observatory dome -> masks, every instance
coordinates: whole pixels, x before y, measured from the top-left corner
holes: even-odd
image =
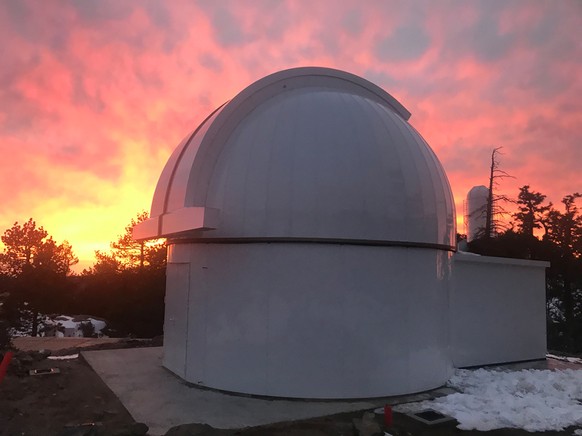
[[[417,392],[441,386],[450,376],[453,368],[449,343],[449,293],[455,237],[453,197],[444,171],[432,150],[407,120],[411,114],[389,94],[367,81],[351,74],[326,68],[298,68],[275,73],[252,84],[214,112],[177,147],[164,168],[154,194],[150,219],[134,227],[135,239],[168,237],[164,331],[164,366],[187,381],[202,386],[240,393],[297,398],[368,398]]]
[[[164,327],[163,366],[191,384],[230,392],[292,398],[351,399],[409,394],[439,387],[451,377],[455,363],[466,365],[499,363],[545,356],[545,291],[543,287],[543,265],[537,265],[537,298],[530,299],[531,284],[516,286],[531,275],[531,264],[515,263],[511,273],[505,260],[490,261],[478,256],[453,256],[456,234],[452,194],[444,170],[428,145],[408,122],[410,113],[388,93],[358,76],[326,68],[298,68],[272,74],[254,83],[215,111],[177,147],[164,168],[154,194],[150,219],[134,227],[135,239],[168,237]],[[484,187],[478,187],[468,199],[482,199]],[[508,337],[507,325],[515,326]],[[505,320],[500,330],[499,315]]]
[[[285,70],[258,80],[214,112],[177,147],[163,171],[154,194],[150,220],[135,229],[135,238],[173,237],[235,239],[240,238],[354,241],[421,246],[436,246],[446,249],[455,249],[454,203],[447,178],[436,156],[418,132],[407,121],[411,114],[390,95],[375,85],[355,75],[331,69],[310,67]]]

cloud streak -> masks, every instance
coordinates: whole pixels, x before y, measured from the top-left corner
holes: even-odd
[[[422,1],[383,2],[283,1],[262,0],[257,2],[57,1],[36,2],[7,0],[0,5],[0,131],[0,201],[0,231],[32,215],[58,239],[68,239],[82,258],[92,259],[92,249],[106,247],[138,210],[148,209],[159,173],[172,150],[209,112],[258,78],[284,68],[311,65],[339,68],[366,77],[395,96],[413,113],[411,123],[421,132],[443,162],[452,184],[460,216],[465,193],[475,184],[486,184],[488,156],[494,147],[503,146],[502,168],[517,177],[501,186],[508,195],[516,195],[518,185],[529,184],[557,203],[563,195],[582,189],[579,167],[582,160],[582,45],[578,34],[582,24],[582,6],[575,0],[552,3],[517,1],[432,2]]]

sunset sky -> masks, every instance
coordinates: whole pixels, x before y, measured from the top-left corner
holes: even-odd
[[[16,221],[23,222],[32,217],[60,242],[67,239],[81,260],[80,268],[92,266],[94,249],[106,249],[136,213],[149,207],[158,176],[175,145],[211,111],[251,83],[274,71],[297,66],[327,66],[357,74],[381,86],[413,113],[410,122],[425,137],[445,167],[455,195],[460,233],[462,227],[462,202],[471,186],[487,183],[489,159],[492,148],[502,146],[501,168],[516,177],[503,181],[500,190],[515,197],[519,186],[528,184],[557,204],[563,195],[582,190],[582,2],[578,0],[460,1],[328,1],[320,0],[186,1],[2,0],[0,8],[0,234]]]

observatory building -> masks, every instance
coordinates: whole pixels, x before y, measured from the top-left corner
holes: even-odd
[[[254,83],[212,113],[180,143],[168,161],[156,187],[149,220],[134,228],[135,239],[168,238],[168,262],[163,365],[186,381],[211,388],[248,394],[304,398],[361,398],[404,394],[435,388],[445,383],[452,373],[457,354],[469,362],[484,360],[465,349],[472,347],[471,338],[452,334],[451,313],[472,301],[455,300],[453,277],[456,232],[454,202],[446,175],[434,152],[407,120],[411,114],[388,93],[364,79],[345,72],[324,68],[297,68],[272,74]],[[537,342],[531,355],[537,358],[544,346]],[[465,347],[455,354],[455,340]],[[473,264],[468,256],[460,264]]]
[[[474,186],[467,194],[465,219],[467,228],[467,242],[470,242],[480,237],[485,235],[487,212],[487,206],[489,194],[489,189],[482,185]]]

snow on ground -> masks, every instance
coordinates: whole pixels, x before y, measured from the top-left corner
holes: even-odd
[[[565,356],[560,356],[551,354],[547,354],[546,357],[562,361],[564,361],[572,363],[581,364],[582,362],[582,358]]]
[[[582,424],[582,371],[572,370],[535,370],[505,371],[490,369],[479,369],[475,370],[457,370],[447,384],[460,392],[429,401],[397,405],[393,410],[403,413],[415,412],[430,408],[457,419],[460,429],[486,431],[502,428],[520,428],[531,432],[540,431],[562,430],[567,427]]]
[[[80,356],[78,355],[80,354],[76,353],[75,354],[59,356],[48,356],[47,358],[51,360],[71,360],[76,359]]]
[[[74,337],[83,338],[83,333],[82,324],[87,323],[93,324],[93,328],[95,333],[100,337],[101,331],[108,325],[101,319],[83,315],[72,316],[66,315],[44,315],[40,324],[41,328],[40,331],[43,332],[43,336],[68,337]]]
[[[100,319],[88,316],[80,315],[82,316],[67,316],[69,315],[48,316],[44,315],[40,324],[44,328],[58,327],[59,329],[54,332],[55,336],[60,337],[68,336],[79,337],[83,337],[83,332],[81,326],[82,323],[92,323],[95,332],[98,336],[106,326],[106,322]]]
[[[39,336],[48,336],[47,330],[53,329],[57,330],[51,334],[57,337],[83,337],[83,333],[80,324],[89,322],[93,324],[94,330],[98,337],[102,336],[102,331],[107,326],[106,321],[96,317],[81,315],[76,316],[60,315],[51,315],[39,314],[39,322],[38,326],[39,332]],[[21,312],[20,327],[11,329],[9,334],[13,337],[29,336],[31,334],[33,313],[27,309]]]

